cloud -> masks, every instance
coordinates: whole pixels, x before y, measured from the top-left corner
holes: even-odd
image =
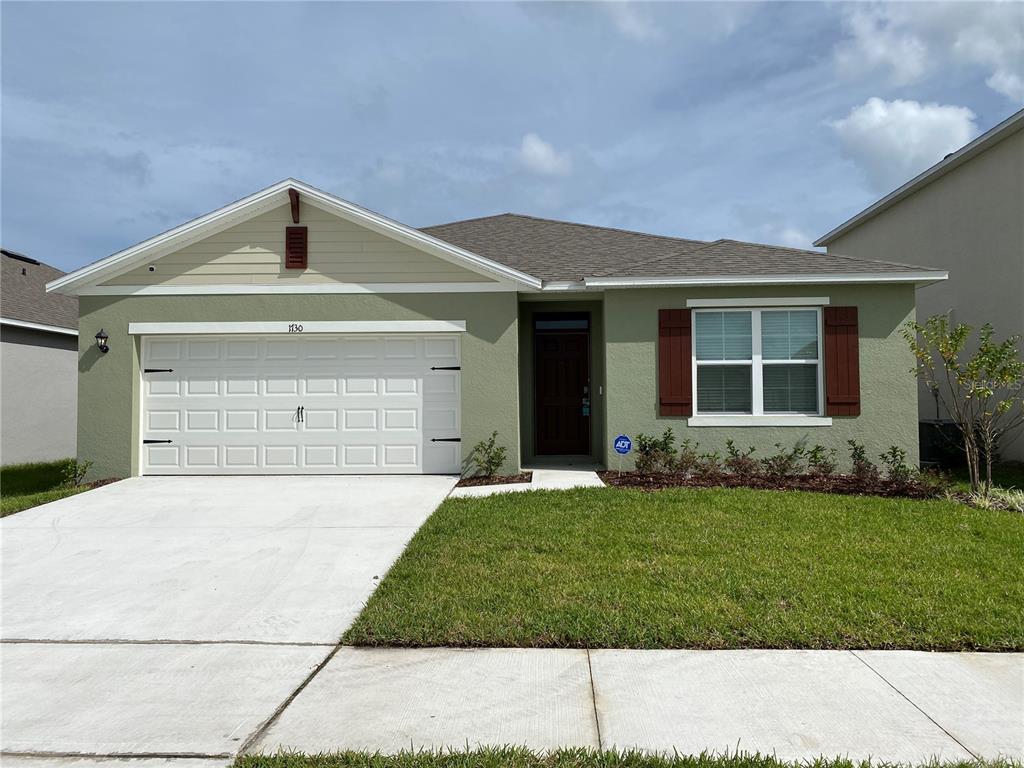
[[[900,100],[886,101],[874,96],[862,105],[852,109],[848,116],[831,124],[839,139],[842,152],[863,170],[872,189],[879,194],[890,191],[940,160],[947,154],[960,148],[978,134],[974,113],[965,107]]]
[[[903,85],[918,80],[928,69],[928,50],[926,44],[916,35],[894,22],[888,11],[882,8],[866,8],[858,7],[844,14],[842,24],[849,37],[836,46],[835,58],[841,72],[849,76],[855,76],[881,69],[888,70],[894,84]]]
[[[537,174],[549,176],[564,176],[569,174],[571,170],[571,160],[567,152],[557,152],[551,144],[545,141],[535,133],[528,133],[523,137],[519,154],[522,162],[528,169]]]
[[[601,7],[607,12],[616,28],[624,37],[637,42],[647,42],[662,38],[662,31],[647,14],[631,2],[614,1],[601,2]]]
[[[1024,102],[1024,5],[1014,2],[997,3],[897,3],[870,6],[856,5],[844,10],[842,22],[846,37],[835,46],[834,55],[838,70],[846,76],[859,76],[878,71],[887,73],[893,85],[906,85],[938,73],[949,60],[961,66],[981,68],[988,73],[985,82],[989,87],[1016,102]]]

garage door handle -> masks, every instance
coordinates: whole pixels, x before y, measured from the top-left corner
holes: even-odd
[[[461,438],[432,438],[430,442],[461,442]]]
[[[172,443],[172,440],[168,439],[144,439],[143,442],[145,444],[168,444]]]
[[[146,373],[168,372],[173,372],[173,369],[169,368],[167,369],[145,368],[143,372]]]
[[[458,371],[461,370],[461,366],[433,366],[429,369],[433,371],[438,370],[454,370]]]

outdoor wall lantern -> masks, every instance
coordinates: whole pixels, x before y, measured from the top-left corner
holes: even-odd
[[[103,353],[107,353],[109,349],[108,343],[109,335],[101,328],[99,332],[95,336],[98,349]]]

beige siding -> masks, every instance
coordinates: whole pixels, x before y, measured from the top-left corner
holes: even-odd
[[[284,283],[288,284],[422,282],[494,282],[484,276],[398,242],[308,204],[301,206],[301,224],[308,227],[309,239],[308,270],[286,270],[283,265],[284,227],[292,225],[290,208],[287,204],[108,280],[103,285],[150,285],[251,284]]]
[[[916,264],[948,270],[950,280],[918,290],[917,313],[920,318],[952,310],[953,320],[977,327],[991,321],[999,337],[1024,333],[1024,129],[1010,136],[833,241],[827,248],[832,253]],[[924,391],[918,401],[922,418],[935,418],[935,405],[931,396]],[[1006,450],[1007,458],[1024,459],[1024,438]]]

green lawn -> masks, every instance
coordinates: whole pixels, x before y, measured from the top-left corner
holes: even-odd
[[[87,486],[71,487],[61,487],[64,480],[62,472],[67,460],[53,462],[0,466],[0,518],[29,508],[87,490]]]
[[[602,751],[577,748],[538,753],[519,748],[508,747],[465,751],[408,751],[393,755],[363,752],[346,752],[308,756],[300,753],[243,756],[236,758],[233,768],[868,768],[886,766],[884,762],[854,761],[840,758],[789,762],[762,755],[717,756],[708,754],[692,756],[661,756],[634,752]],[[924,764],[933,768],[1011,768],[1019,764],[1009,760],[983,760]]]
[[[650,493],[617,489],[579,489],[447,500],[422,527],[345,636],[345,642],[360,645],[681,648],[878,648],[1024,650],[1024,515],[979,510],[948,501],[920,501],[737,489],[674,489]]]
[[[993,466],[993,482],[995,486],[1006,489],[1014,489],[1024,490],[1024,464],[1004,464]],[[953,479],[959,490],[970,491],[970,486],[969,476],[966,469],[954,471]]]

